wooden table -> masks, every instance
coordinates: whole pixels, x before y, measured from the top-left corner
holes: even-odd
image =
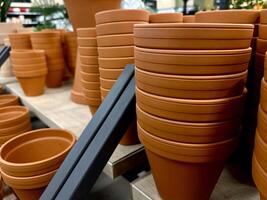
[[[70,93],[72,84],[66,84],[60,88],[52,89],[46,89],[45,94],[40,96],[34,97],[26,97],[18,83],[6,84],[6,88],[9,92],[19,96],[23,104],[29,108],[37,117],[49,127],[66,129],[72,131],[78,138],[82,133],[82,132],[92,117],[90,112],[88,106],[76,104],[70,100]],[[146,159],[144,149],[142,145],[138,144],[139,145],[126,146],[118,145],[118,146],[103,171],[112,178],[114,178],[123,174],[128,171],[140,166],[144,163]]]

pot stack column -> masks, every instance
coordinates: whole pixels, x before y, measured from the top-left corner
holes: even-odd
[[[247,70],[251,53],[250,43],[253,35],[253,25],[231,24],[177,24],[163,24],[135,25],[134,32],[135,51],[136,79],[137,117],[138,136],[145,147],[157,188],[163,199],[196,200],[194,199],[208,200],[223,168],[226,160],[238,145],[242,114],[246,93],[245,84],[247,76]]]
[[[133,32],[133,28],[134,24],[147,24],[149,20],[149,12],[142,10],[138,10],[134,9],[126,10],[118,9],[116,10],[112,10],[104,11],[97,13],[95,17],[96,21],[96,29],[97,35],[99,67],[100,77],[101,95],[102,99],[104,99],[116,81],[127,64],[134,64],[134,51]],[[136,144],[138,140],[136,132],[136,122],[133,122],[119,144],[128,145]]]

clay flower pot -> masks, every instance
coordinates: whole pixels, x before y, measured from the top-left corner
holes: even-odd
[[[89,65],[81,64],[81,72],[86,73],[90,73],[99,74],[99,66],[97,65]]]
[[[81,74],[82,80],[90,82],[99,82],[99,76],[100,78],[99,74],[90,73],[92,74],[88,73],[86,73],[80,72]]]
[[[120,144],[123,145],[127,146],[134,145],[139,143],[139,141],[137,133],[137,129],[136,120],[134,120],[130,125],[120,141]]]
[[[117,80],[109,79],[100,78],[100,84],[102,88],[109,90],[111,90],[111,89],[115,83],[116,81]]]
[[[104,99],[108,94],[110,90],[100,87],[101,95],[102,98]]]
[[[88,65],[98,65],[98,56],[80,56],[80,58],[81,64]]]
[[[65,32],[64,35],[64,44],[65,58],[67,62],[68,70],[73,74],[74,74],[76,65],[77,47],[77,42],[76,33],[74,32]]]
[[[213,11],[197,12],[195,15],[195,21],[198,23],[226,23],[245,24],[254,24],[259,22],[260,12],[257,10],[215,10],[217,11]]]
[[[115,10],[111,10],[103,11],[96,13],[95,17],[96,23],[96,25],[101,24],[103,24],[115,22],[132,21],[136,21],[147,22],[149,21],[149,12],[145,10],[137,9],[117,9]]]
[[[259,53],[257,52],[255,55],[255,66],[258,67],[262,68],[262,70],[264,65],[265,59],[265,54]]]
[[[266,173],[267,171],[267,160],[266,156],[267,150],[267,143],[265,143],[265,142],[261,137],[257,131],[256,132],[255,140],[254,151],[254,155],[257,159],[259,163],[264,170]]]
[[[136,68],[136,75],[135,73],[136,80],[136,84],[138,88],[149,93],[162,96],[189,99],[208,99],[225,98],[234,96],[241,95],[244,89],[245,84],[247,75],[247,71],[235,74],[226,75],[210,76],[192,76],[172,75],[162,74],[149,72]]]
[[[263,24],[267,24],[267,9],[264,9],[260,11],[260,23]]]
[[[98,59],[99,67],[106,69],[124,69],[127,64],[133,64],[134,62],[134,57],[123,57],[119,58],[121,57],[115,58],[103,58],[99,57]]]
[[[225,121],[234,119],[242,117],[244,103],[246,95],[246,92],[244,91],[243,95],[228,98],[218,99],[199,100],[185,99],[171,98],[153,95],[140,90],[139,88],[136,88],[136,93],[137,105],[144,111],[152,115],[171,120],[174,120],[186,122],[214,122]]]
[[[208,75],[231,74],[246,71],[250,60],[251,48],[244,49],[240,50],[178,50],[166,50],[150,49],[135,47],[135,65],[139,68],[146,71],[168,74],[191,75]]]
[[[133,46],[134,44],[134,38],[133,34],[116,34],[118,35],[113,35],[97,36],[97,41],[98,47],[109,47],[126,46]]]
[[[265,24],[260,24],[259,27],[259,38],[261,39],[265,39],[266,41],[267,37],[267,25]]]
[[[98,47],[98,51],[99,57],[104,58],[108,58],[125,57],[133,57],[134,55],[134,46],[120,46],[116,47]]]
[[[134,38],[135,46],[141,47],[152,48],[168,49],[172,49],[209,50],[236,49],[249,48],[253,34],[253,25],[245,24],[224,24],[202,23],[172,23],[166,24],[136,24],[134,31]]]
[[[90,82],[82,80],[81,81],[83,89],[92,90],[99,90],[100,88],[100,82]]]
[[[81,38],[85,38],[83,37],[87,38],[90,37],[88,38],[93,38],[97,36],[96,34],[96,30],[95,27],[91,27],[89,28],[78,28],[77,31],[77,37]]]
[[[263,79],[262,78],[261,85],[261,92],[260,99],[261,107],[266,113],[267,111],[267,84],[265,80]]]
[[[12,50],[10,53],[11,56],[15,59],[32,59],[41,58],[45,57],[45,51],[43,50]]]
[[[100,99],[101,97],[100,90],[99,89],[93,90],[83,88],[83,92],[86,97],[91,98],[96,98]]]
[[[267,115],[263,110],[261,105],[260,104],[258,111],[257,129],[258,133],[262,139],[263,139],[266,144],[267,142],[267,137],[265,133],[266,133],[267,129]]]
[[[5,137],[10,137],[10,136],[14,137],[15,135],[17,136],[19,134],[23,133],[22,131],[28,130],[28,131],[32,129],[30,120],[29,121],[28,119],[23,122],[19,124],[12,126],[11,126],[7,128],[0,129],[0,137],[2,141]]]
[[[16,96],[7,94],[5,95],[0,95],[0,108],[10,106],[16,105],[20,105],[19,102],[19,98]]]
[[[121,69],[109,69],[99,68],[100,76],[101,78],[108,79],[118,79],[118,78],[121,74],[123,70]]]
[[[9,41],[12,49],[32,49],[30,38],[30,34],[26,33],[17,33],[13,34],[9,34]]]
[[[137,116],[138,122],[142,128],[151,134],[164,139],[178,142],[191,143],[210,143],[217,142],[229,139],[239,134],[240,134],[240,119],[235,119],[227,121],[208,123],[193,123],[178,121],[170,120],[158,117],[145,112],[137,106]]]
[[[87,37],[82,38],[78,37],[78,46],[81,47],[97,47],[97,41],[95,37],[85,38]]]
[[[183,16],[183,23],[195,23],[195,16],[193,15],[187,15]]]
[[[149,23],[182,23],[183,21],[183,14],[181,13],[160,13],[156,14],[150,14],[149,17]]]
[[[81,56],[98,56],[98,51],[97,47],[79,47],[79,52]]]
[[[256,48],[257,46],[256,50],[258,53],[265,54],[265,53],[267,49],[267,40],[261,39],[257,39],[257,41]]]
[[[138,124],[138,132],[139,138],[144,145],[152,171],[152,172],[157,188],[162,199],[183,199],[190,200],[203,199],[208,200],[223,169],[226,160],[237,146],[239,137],[235,137],[230,139],[215,143],[203,144],[182,143],[170,141],[154,136],[146,131]],[[171,180],[171,185],[169,184]]]

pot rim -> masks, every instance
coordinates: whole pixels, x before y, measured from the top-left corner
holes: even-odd
[[[99,71],[102,71],[100,70],[107,72],[121,72],[124,70],[122,69],[117,69],[107,68],[103,68],[99,67]]]
[[[104,61],[116,61],[123,60],[134,59],[134,57],[124,57],[110,58],[106,58],[98,57],[99,60]]]
[[[9,106],[1,108],[0,109],[0,113],[1,115],[1,111],[6,113],[15,112],[20,114],[15,116],[15,117],[4,120],[1,120],[1,124],[4,123],[9,122],[18,118],[20,118],[29,114],[29,109],[27,107],[21,106]]]
[[[9,94],[1,94],[0,97],[0,106],[1,104],[1,100],[6,100],[4,99],[11,100],[7,102],[13,101],[11,102],[19,100],[19,97],[15,95]]]
[[[114,50],[121,49],[122,50],[128,48],[133,48],[136,46],[132,45],[127,45],[123,46],[118,46],[104,47],[97,47],[98,50],[113,50],[116,49]]]
[[[103,35],[97,36],[97,39],[104,39],[108,38],[109,40],[109,38],[120,37],[127,37],[134,38],[134,34],[132,33],[128,33],[126,34],[117,34],[107,35]]]

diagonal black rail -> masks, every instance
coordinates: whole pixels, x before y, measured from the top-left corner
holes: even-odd
[[[68,155],[44,192],[39,200],[51,200],[56,199],[57,195],[61,192],[62,188],[68,183],[68,180],[71,175],[76,169],[77,166],[81,161],[85,154],[92,145],[95,145],[93,141],[99,141],[99,132],[115,107],[127,87],[129,83],[134,77],[134,65],[128,65],[123,72],[97,111],[92,119],[83,132],[79,139],[74,146]],[[115,141],[110,137],[110,142],[114,143],[115,147],[116,147],[119,141],[115,140]],[[99,174],[94,174],[92,180],[96,180]],[[103,160],[101,164],[105,166],[107,161]],[[108,154],[112,153],[115,150],[109,149],[112,152],[107,152]],[[99,142],[97,146],[102,146]],[[87,187],[89,193],[89,187]],[[89,164],[87,162],[87,167]],[[95,183],[93,182],[91,186]],[[76,191],[80,189],[78,188]]]
[[[9,46],[4,46],[0,51],[0,67],[3,65],[5,61],[9,58],[10,54],[11,47]]]

